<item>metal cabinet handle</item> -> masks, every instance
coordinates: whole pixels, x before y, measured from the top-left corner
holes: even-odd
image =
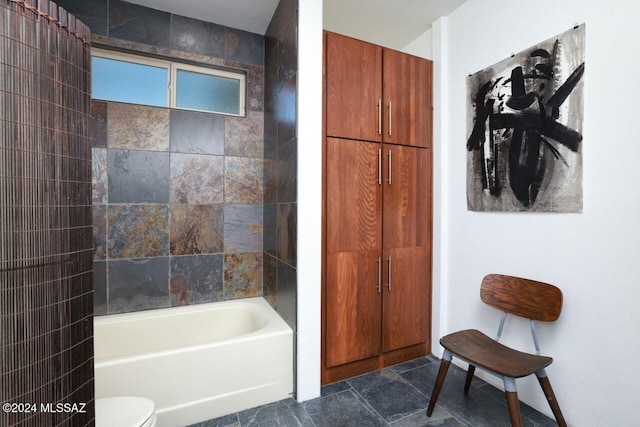
[[[379,149],[378,152],[378,184],[381,185],[382,183],[382,149]]]
[[[391,256],[388,256],[388,281],[387,288],[388,286],[388,291],[391,291],[392,281],[391,260]]]
[[[389,113],[389,120],[388,135],[391,136],[392,134],[392,103],[393,102],[389,101],[389,109],[388,107]]]
[[[382,263],[382,258],[380,257],[379,256],[377,260],[378,268],[378,276],[377,289],[378,293],[381,293],[382,271],[381,273]]]
[[[378,134],[382,134],[382,101],[380,98],[378,101]]]
[[[392,152],[390,149],[388,152],[388,177],[387,181],[390,186],[392,183]]]

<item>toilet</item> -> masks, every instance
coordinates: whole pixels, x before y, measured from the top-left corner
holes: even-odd
[[[128,396],[121,396],[96,399],[95,406],[96,420],[95,427],[154,427],[156,423],[155,405],[153,401],[147,398]]]

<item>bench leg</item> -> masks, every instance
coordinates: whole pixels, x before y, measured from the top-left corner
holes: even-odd
[[[552,388],[549,380],[544,370],[536,373],[537,378],[548,401],[557,422],[560,427],[566,427],[567,425],[560,408]]]
[[[476,368],[475,366],[470,364],[468,368],[465,384],[464,389],[464,394],[468,394],[470,387],[474,374]]]
[[[445,378],[452,359],[452,354],[447,350],[445,350],[440,366],[437,377],[430,399],[429,405],[426,414],[429,418],[432,414],[434,409],[442,387]]]
[[[512,427],[522,427],[522,423],[521,419],[519,403],[517,395],[517,392],[513,392],[505,391],[509,411],[511,422]]]

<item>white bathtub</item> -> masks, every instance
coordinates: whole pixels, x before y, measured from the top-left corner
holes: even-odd
[[[286,398],[293,392],[293,332],[263,298],[246,299],[97,317],[94,321],[95,365],[95,382],[96,398],[131,395],[147,397],[155,402],[158,427],[184,426]]]

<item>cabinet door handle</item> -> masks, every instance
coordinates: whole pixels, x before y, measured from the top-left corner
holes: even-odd
[[[382,134],[382,101],[380,98],[378,101],[378,134]]]
[[[390,149],[388,152],[388,177],[387,181],[390,186],[392,183],[392,152]]]
[[[391,136],[392,134],[392,103],[393,102],[389,101],[389,108],[388,106],[389,114],[389,118],[388,135]]]
[[[379,149],[378,152],[378,184],[381,185],[382,183],[382,149]]]
[[[392,272],[391,257],[389,254],[388,259],[388,281],[387,288],[388,286],[388,291],[391,291],[392,281]]]
[[[383,258],[379,257],[377,259],[378,272],[378,276],[377,289],[378,293],[381,293],[381,289],[382,285],[381,286],[382,278],[382,271],[381,273],[382,265],[382,259]]]

